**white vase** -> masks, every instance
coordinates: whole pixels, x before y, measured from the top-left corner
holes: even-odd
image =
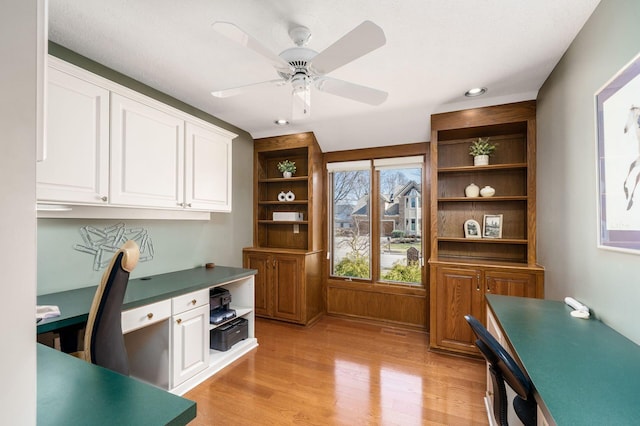
[[[474,197],[478,197],[480,190],[478,186],[473,183],[470,183],[465,189],[465,196],[473,198]]]
[[[292,191],[288,191],[285,195],[286,202],[287,201],[294,201],[295,199],[295,195]]]
[[[283,171],[283,177],[286,178],[291,178],[292,176],[292,172],[285,171],[284,173]]]
[[[495,190],[493,187],[489,186],[484,186],[480,191],[480,195],[483,197],[491,197],[495,194]]]
[[[281,191],[278,195],[278,201],[282,202],[286,201],[286,193],[283,191]]]
[[[476,155],[478,156],[474,156],[474,166],[488,165],[489,163],[489,155]]]

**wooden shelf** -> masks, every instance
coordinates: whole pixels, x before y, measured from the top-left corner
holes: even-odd
[[[308,204],[308,200],[295,200],[293,201],[259,201],[258,204],[261,205],[306,205]]]
[[[437,240],[439,242],[451,242],[473,244],[516,244],[527,245],[528,241],[525,239],[498,238],[475,238],[453,237],[438,237]]]
[[[492,164],[484,166],[464,166],[446,167],[438,168],[438,173],[449,173],[472,172],[476,172],[491,171],[500,170],[523,169],[527,168],[527,163],[510,163],[508,164]]]
[[[280,183],[295,182],[306,181],[308,180],[308,176],[293,176],[290,178],[270,178],[258,179],[258,183]]]
[[[307,225],[309,221],[284,221],[264,220],[258,220],[259,225],[260,224],[294,224]]]
[[[527,201],[529,197],[525,196],[495,196],[491,197],[450,197],[438,198],[438,203],[447,202],[490,202],[513,201]]]

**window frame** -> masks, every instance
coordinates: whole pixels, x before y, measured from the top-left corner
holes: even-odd
[[[420,289],[428,289],[428,274],[425,256],[430,252],[430,230],[423,227],[428,221],[415,219],[415,227],[421,231],[421,283],[408,283],[382,280],[380,271],[381,253],[380,237],[381,233],[380,201],[380,171],[384,168],[390,169],[416,167],[421,167],[421,194],[415,198],[415,208],[420,208],[422,212],[429,212],[429,206],[424,205],[425,200],[429,200],[430,196],[425,196],[425,191],[429,191],[429,153],[427,144],[412,144],[406,146],[413,148],[399,156],[384,155],[390,152],[385,149],[380,149],[381,155],[375,155],[378,149],[374,148],[362,150],[365,155],[354,157],[348,154],[340,161],[340,153],[330,153],[325,157],[327,190],[327,257],[328,262],[327,275],[328,280],[348,282],[355,281],[365,284],[397,287],[406,287]],[[333,232],[333,178],[330,164],[348,163],[347,159],[354,161],[366,161],[370,163],[369,214],[370,237],[369,241],[370,275],[369,279],[333,275]]]

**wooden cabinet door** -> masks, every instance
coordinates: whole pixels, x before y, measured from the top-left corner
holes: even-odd
[[[155,207],[175,208],[184,205],[184,121],[168,112],[125,97],[114,93],[111,98],[111,168],[110,179],[111,200],[113,204]]]
[[[109,91],[84,80],[50,67],[48,71],[47,127],[46,131],[47,139],[45,160],[37,163],[37,200],[89,204],[107,204],[109,192]]]
[[[463,316],[470,314],[482,321],[483,290],[480,285],[481,273],[480,269],[447,267],[438,267],[436,273],[436,298],[437,302],[436,311],[436,327],[430,331],[436,333],[436,345],[444,349],[454,350],[460,352],[477,353],[474,342],[476,338]]]
[[[173,345],[173,380],[172,387],[176,386],[208,367],[209,363],[209,304],[187,311],[173,317],[173,335],[172,339]]]
[[[232,156],[232,149],[231,138],[211,128],[187,122],[186,127],[185,154],[185,202],[187,208],[202,209],[213,211],[231,211],[231,200],[232,190],[231,186]]]
[[[273,316],[276,318],[297,321],[301,321],[301,308],[302,290],[303,286],[302,279],[303,274],[302,259],[300,256],[278,254],[275,255],[274,286],[274,305]]]
[[[255,276],[254,290],[255,298],[254,308],[256,316],[271,317],[271,301],[272,287],[271,278],[274,260],[271,255],[259,252],[245,252],[243,264],[245,268],[258,270]]]
[[[486,289],[485,294],[493,294],[537,298],[536,289],[536,278],[535,274],[500,271],[486,270],[484,276]]]

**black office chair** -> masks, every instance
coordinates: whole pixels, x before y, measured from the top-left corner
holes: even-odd
[[[507,399],[505,381],[517,393],[513,401],[513,407],[518,417],[525,426],[536,425],[537,417],[537,406],[532,394],[532,384],[519,366],[511,356],[477,319],[469,314],[465,318],[477,338],[475,343],[478,348],[488,363],[493,385],[493,406],[495,420],[502,426],[508,426],[507,415],[509,403]]]
[[[139,257],[139,249],[137,244],[130,239],[118,249],[104,273],[97,289],[90,309],[84,337],[84,350],[73,354],[78,357],[97,365],[107,368],[125,375],[129,375],[128,355],[126,351],[121,321],[122,304],[128,283],[130,272],[136,267]]]

